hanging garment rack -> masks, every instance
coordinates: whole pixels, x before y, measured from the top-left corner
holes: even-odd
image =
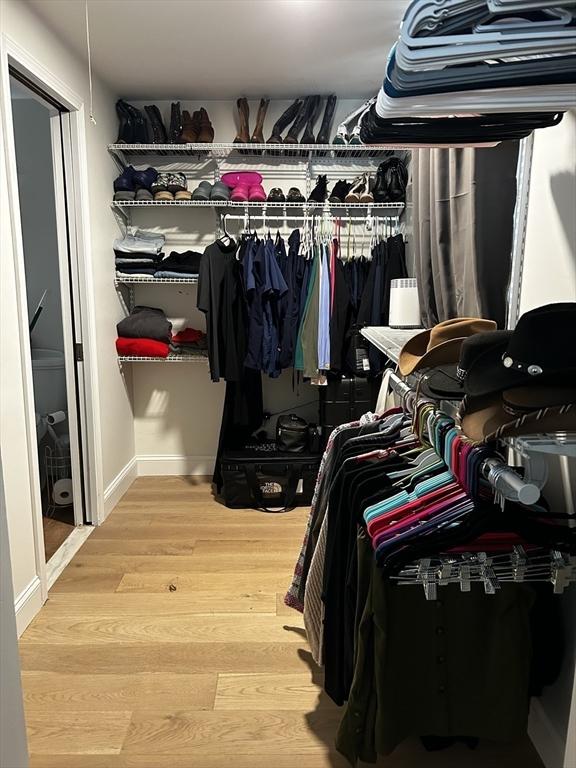
[[[481,469],[482,474],[489,483],[503,498],[525,504],[533,504],[540,498],[540,489],[535,484],[524,481],[518,474],[499,458],[494,457],[484,460]],[[408,411],[412,410],[416,399],[416,392],[408,383],[392,372],[390,376],[390,386],[399,397]]]

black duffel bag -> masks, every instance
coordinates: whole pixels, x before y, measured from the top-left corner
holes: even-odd
[[[281,453],[272,445],[240,451],[226,452],[221,458],[221,470],[223,482],[221,494],[225,505],[232,508],[255,508],[270,512],[284,512],[297,506],[307,506],[311,503],[320,463],[320,456],[316,454],[295,454]]]

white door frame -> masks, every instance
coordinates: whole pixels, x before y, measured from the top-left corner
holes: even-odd
[[[87,519],[95,523],[103,521],[103,482],[100,425],[100,407],[96,360],[96,334],[88,192],[88,178],[84,102],[76,93],[7,35],[1,34],[0,41],[1,109],[5,136],[8,191],[18,307],[23,381],[26,412],[25,427],[31,471],[31,486],[36,552],[37,571],[42,584],[42,595],[45,600],[47,593],[35,417],[33,382],[29,336],[23,249],[9,77],[9,66],[13,67],[68,110],[71,141],[71,156],[64,159],[71,171],[67,186],[67,198],[73,221],[70,231],[72,256],[77,270],[77,320],[80,324],[84,350],[84,361],[78,372],[81,382],[79,391],[84,393],[84,402],[80,404],[80,413],[85,479],[85,499]]]

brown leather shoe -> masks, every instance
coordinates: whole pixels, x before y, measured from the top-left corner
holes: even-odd
[[[249,124],[249,105],[246,98],[239,98],[237,101],[238,117],[239,125],[237,134],[234,140],[234,143],[247,143],[250,141]]]
[[[206,110],[202,107],[199,111],[199,120],[198,143],[211,143],[214,139],[214,130]]]
[[[197,143],[198,139],[198,127],[197,122],[195,122],[193,118],[187,110],[182,110],[182,132],[179,141],[182,143]]]

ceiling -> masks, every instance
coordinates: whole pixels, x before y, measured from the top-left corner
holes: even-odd
[[[136,99],[228,99],[244,95],[251,97],[291,98],[308,93],[334,93],[341,97],[359,98],[374,95],[383,80],[387,55],[398,33],[399,23],[410,0],[89,0],[90,32],[93,68],[118,96]],[[86,59],[85,0],[27,0],[38,15],[70,46]]]

